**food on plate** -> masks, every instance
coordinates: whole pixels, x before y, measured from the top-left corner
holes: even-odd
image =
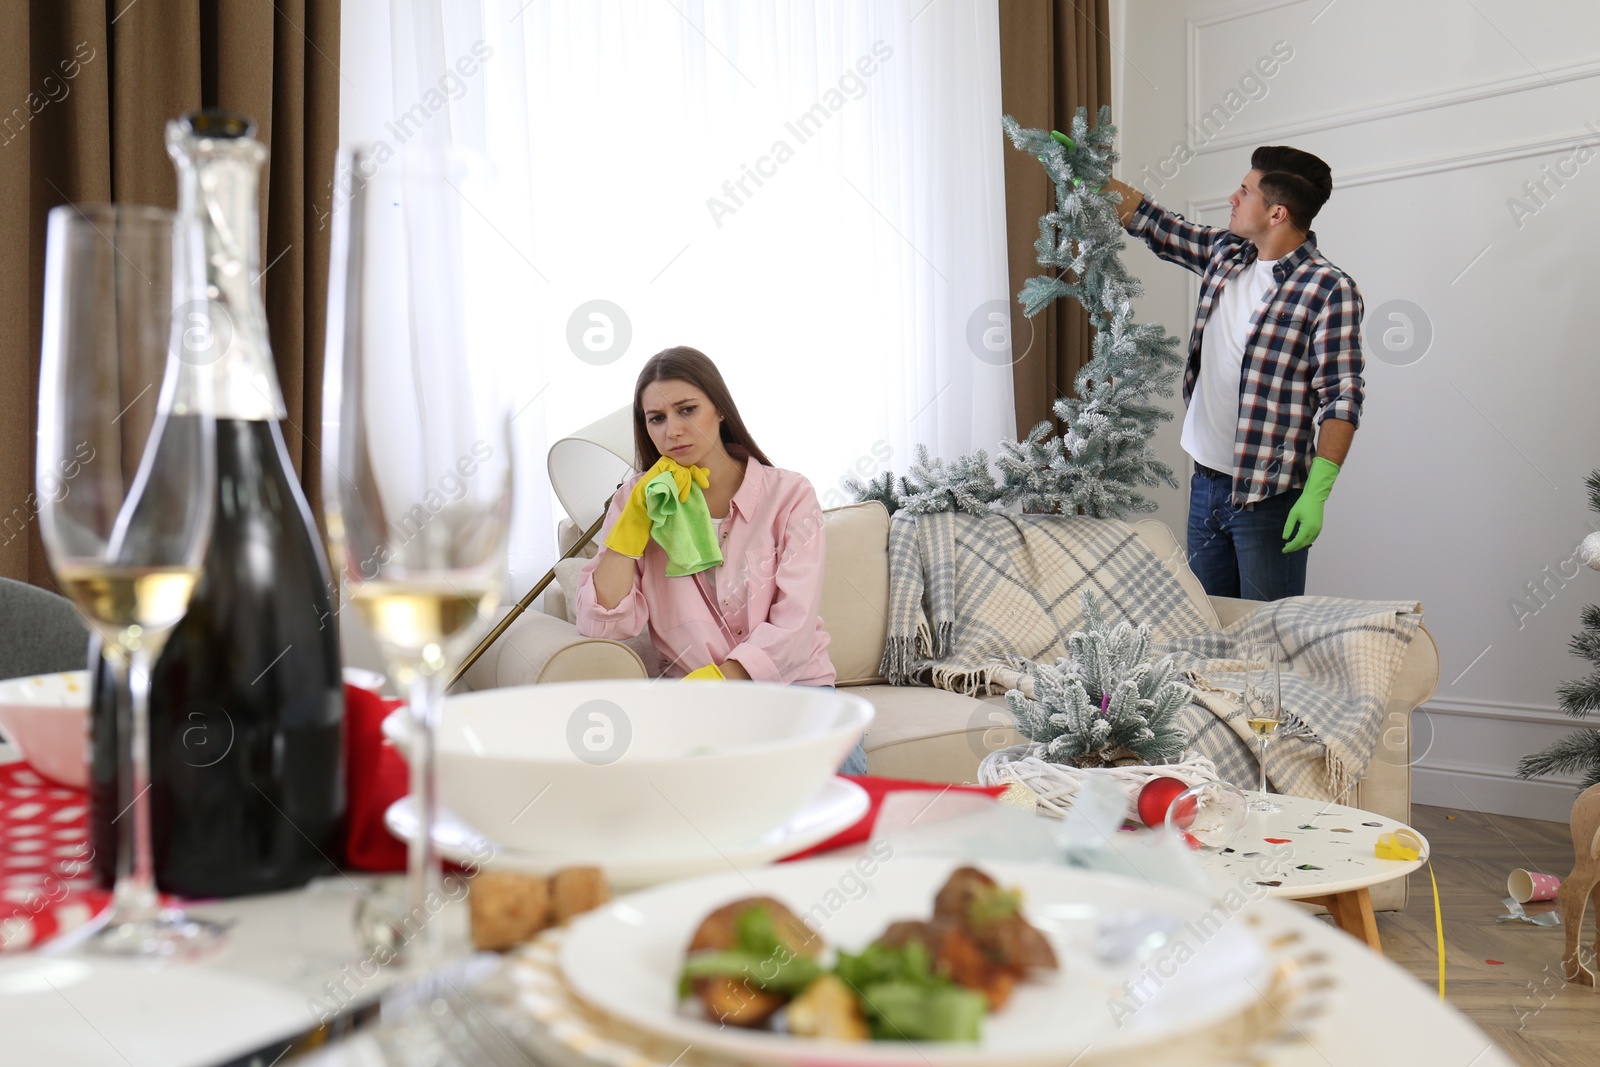
[[[823,973],[788,1004],[788,1030],[795,1035],[840,1040],[867,1040],[870,1036],[869,1026],[860,1009],[859,1001],[854,991],[835,975]]]
[[[751,897],[717,908],[700,923],[689,943],[690,958],[683,969],[683,992],[693,993],[709,1016],[725,1023],[747,1027],[762,1024],[824,972],[815,959],[822,949],[822,941],[780,901],[767,897]]]
[[[482,870],[471,879],[469,897],[472,943],[480,951],[502,951],[527,942],[549,927],[605,903],[609,898],[609,890],[603,872],[595,867],[563,868],[550,876],[503,871]]]
[[[936,896],[931,920],[898,920],[857,953],[839,950],[831,968],[822,966],[823,940],[781,902],[769,897],[750,897],[724,905],[707,915],[692,935],[680,979],[680,997],[694,997],[710,1020],[745,1027],[766,1026],[798,1036],[843,1040],[976,1041],[985,1015],[1004,1006],[1017,984],[1036,972],[1060,967],[1047,938],[1023,918],[1020,891],[1003,888],[976,867],[956,869]]]

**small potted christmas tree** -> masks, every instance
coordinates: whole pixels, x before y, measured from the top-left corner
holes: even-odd
[[[1084,774],[1110,769],[1133,795],[1148,778],[1171,775],[1196,783],[1217,778],[1210,760],[1183,761],[1188,738],[1178,724],[1178,715],[1193,697],[1193,691],[1179,679],[1179,670],[1171,655],[1150,661],[1150,625],[1125,622],[1109,627],[1093,594],[1083,592],[1084,629],[1067,637],[1069,654],[1051,665],[1038,665],[1029,673],[1033,696],[1013,688],[1005,698],[1027,743],[989,754],[980,767],[979,779],[987,785],[1019,780],[1035,793],[1046,812],[1063,813]]]

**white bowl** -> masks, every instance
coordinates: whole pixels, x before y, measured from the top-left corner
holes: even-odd
[[[88,782],[88,718],[89,686],[87,669],[21,677],[0,681],[0,732],[17,747],[24,759],[41,775],[59,784],[84,789]]]
[[[436,770],[440,803],[487,838],[525,852],[577,862],[681,855],[744,845],[788,821],[827,780],[862,735],[874,713],[862,698],[825,688],[737,682],[589,681],[491,689],[445,699],[436,744]],[[384,733],[405,752],[410,711],[402,707],[385,719]]]

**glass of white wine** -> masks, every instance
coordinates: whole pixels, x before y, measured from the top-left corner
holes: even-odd
[[[341,161],[340,214],[333,233],[324,407],[328,441],[324,488],[333,558],[349,597],[379,642],[395,680],[408,695],[410,794],[419,822],[409,849],[406,913],[395,918],[386,942],[411,959],[436,964],[441,944],[436,922],[439,864],[431,836],[436,807],[433,746],[447,678],[491,624],[503,598],[512,503],[511,405],[498,335],[517,305],[504,297],[504,277],[494,276],[505,243],[479,207],[491,176],[481,160],[456,149],[410,145],[394,160],[386,147],[348,149]]]
[[[1243,650],[1246,666],[1243,696],[1247,723],[1258,740],[1258,754],[1260,765],[1259,794],[1249,805],[1250,812],[1280,812],[1283,805],[1269,798],[1265,760],[1267,747],[1282,717],[1280,662],[1279,648],[1273,644],[1251,645]]]
[[[206,368],[180,361],[181,308],[193,294],[199,235],[163,209],[132,205],[66,205],[50,210],[47,231],[36,469],[42,539],[58,582],[101,637],[103,654],[118,693],[117,858],[112,907],[81,944],[88,951],[119,955],[170,956],[195,954],[219,943],[223,929],[159,903],[153,870],[150,782],[149,684],[151,668],[171,630],[185,615],[210,536],[214,482],[214,426]]]

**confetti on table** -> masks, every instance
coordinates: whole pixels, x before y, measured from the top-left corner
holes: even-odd
[[[1337,833],[1342,833],[1347,834],[1355,832],[1348,828],[1332,828],[1330,832]]]
[[[1324,870],[1322,867],[1310,864],[1304,864],[1296,866],[1296,870],[1311,871]]]
[[[1368,827],[1381,827],[1383,824],[1380,822],[1363,822],[1362,825]]]
[[[1263,886],[1274,887],[1278,887],[1284,883],[1280,880],[1273,880],[1269,881],[1257,881],[1255,884]]]
[[[1313,830],[1318,828],[1313,825],[1309,824],[1303,824],[1299,826],[1298,825],[1297,829],[1306,830]]]
[[[1277,838],[1266,838],[1264,839],[1267,843],[1280,844],[1285,844],[1292,843],[1291,839]]]

